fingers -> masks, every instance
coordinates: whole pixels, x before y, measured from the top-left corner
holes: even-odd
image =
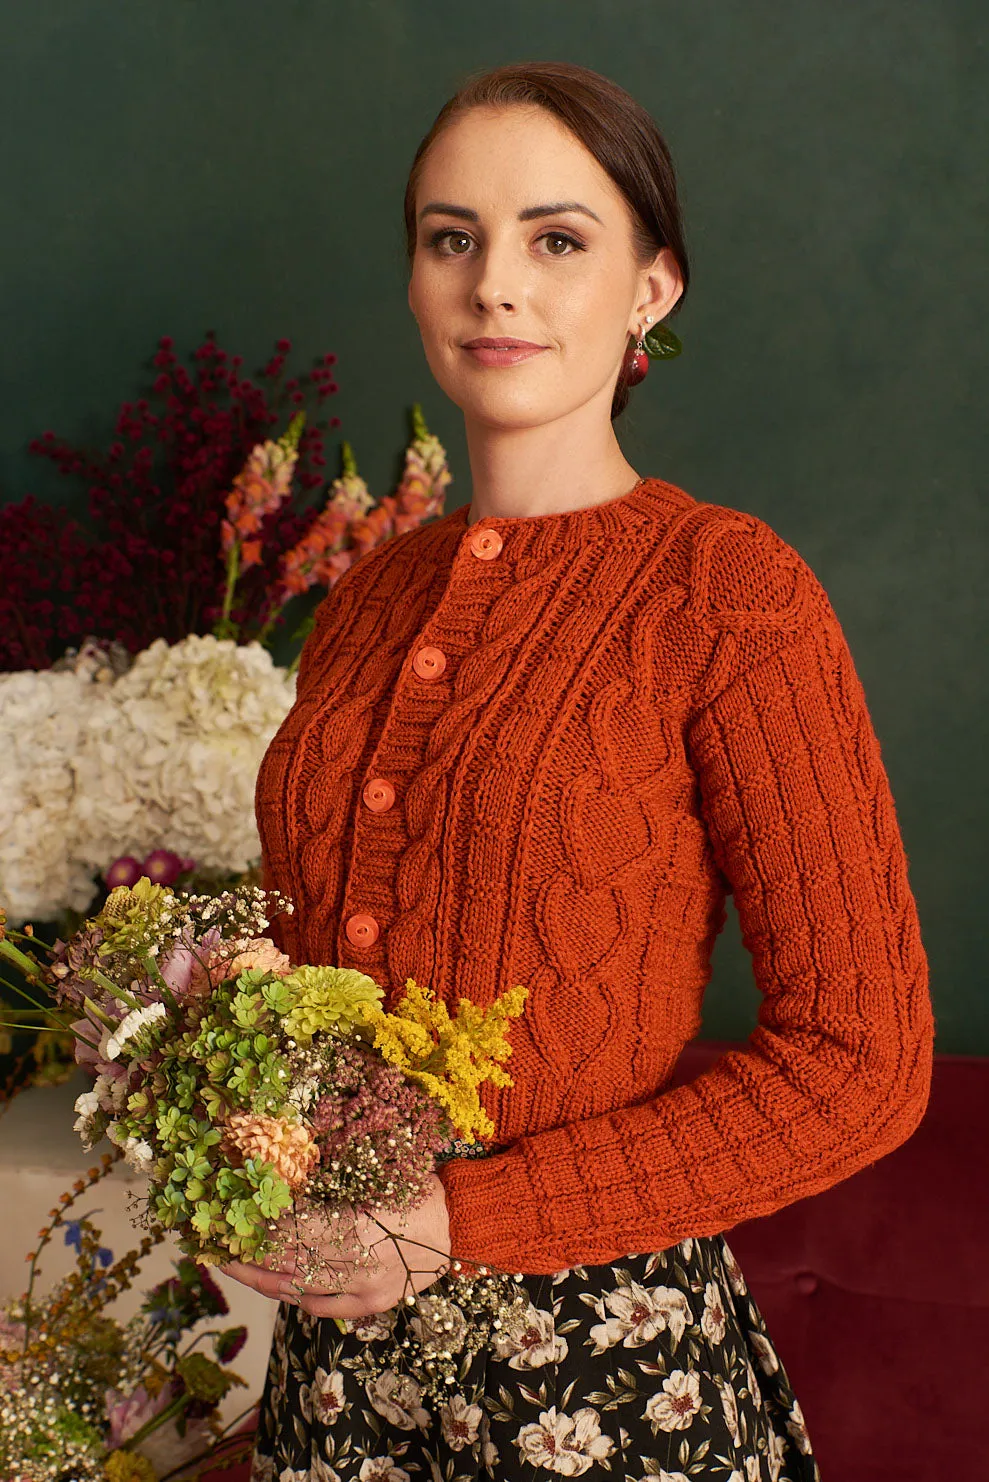
[[[216,1268],[225,1274],[273,1300],[297,1299],[299,1294],[290,1274],[276,1270],[270,1270],[258,1265],[234,1262]]]
[[[400,1297],[389,1300],[387,1296],[364,1295],[357,1293],[350,1293],[337,1296],[326,1296],[313,1293],[303,1293],[298,1299],[297,1305],[310,1315],[321,1318],[348,1318],[353,1319],[373,1316],[389,1309],[399,1301]]]

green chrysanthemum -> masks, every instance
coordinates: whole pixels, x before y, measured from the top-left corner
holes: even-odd
[[[104,932],[99,953],[102,957],[118,951],[140,956],[159,940],[161,928],[170,918],[176,899],[174,892],[143,875],[133,887],[117,886],[110,893],[100,913],[85,924],[91,928],[98,927]]]
[[[308,1043],[315,1033],[322,1031],[344,1035],[365,1024],[359,1005],[374,1003],[384,997],[383,991],[373,979],[358,970],[327,966],[302,966],[282,980],[284,986],[292,989],[297,995],[295,1005],[283,1022],[286,1031],[301,1042]]]

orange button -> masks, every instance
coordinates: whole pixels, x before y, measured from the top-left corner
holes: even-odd
[[[363,790],[363,799],[368,807],[373,811],[380,813],[386,811],[392,807],[395,801],[395,790],[390,782],[382,778],[375,778],[368,781]]]
[[[436,647],[426,646],[419,650],[415,655],[412,662],[412,668],[419,677],[428,680],[436,679],[441,676],[446,666],[446,658],[444,653]]]
[[[350,917],[346,923],[345,929],[348,940],[356,946],[370,946],[377,938],[379,934],[378,924],[372,916],[361,912]]]
[[[475,532],[470,538],[469,545],[473,554],[483,560],[490,560],[496,558],[502,550],[504,542],[501,536],[493,529],[485,529]]]

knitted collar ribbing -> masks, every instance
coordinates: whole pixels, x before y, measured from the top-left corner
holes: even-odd
[[[494,529],[505,538],[510,538],[513,551],[521,556],[534,548],[556,554],[575,552],[591,543],[631,534],[652,524],[664,505],[668,508],[671,499],[683,503],[683,493],[660,478],[643,478],[623,495],[611,500],[573,510],[530,516],[504,517],[489,516],[468,525],[469,502],[460,506],[436,522],[437,526],[446,527],[456,539],[477,530]]]

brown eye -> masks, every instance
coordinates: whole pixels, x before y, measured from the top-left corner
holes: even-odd
[[[470,236],[465,231],[448,228],[436,232],[430,239],[429,246],[435,249],[443,242],[451,238],[457,238],[469,244]],[[461,251],[454,249],[450,252],[445,252],[441,255],[465,255]]]
[[[550,232],[542,234],[541,240],[561,242],[567,245],[571,250],[557,251],[549,248],[549,255],[562,256],[573,255],[573,252],[584,250],[584,244],[575,237],[568,233],[560,232]]]

